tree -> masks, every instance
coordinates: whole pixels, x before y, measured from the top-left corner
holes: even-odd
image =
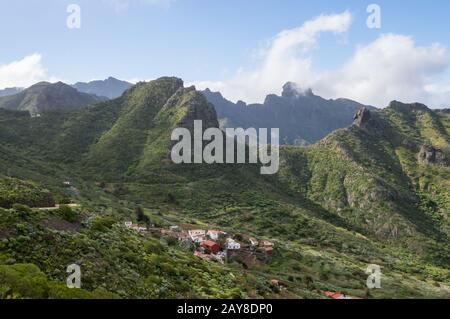
[[[144,223],[148,225],[150,224],[150,220],[148,216],[146,216],[142,208],[143,207],[138,206],[135,210],[136,217],[138,222],[140,222]]]
[[[67,221],[72,223],[78,221],[78,217],[79,217],[78,213],[75,211],[73,211],[71,207],[66,205],[61,205],[58,210],[59,213],[63,219]]]

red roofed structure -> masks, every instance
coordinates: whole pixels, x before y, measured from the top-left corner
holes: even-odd
[[[216,243],[216,242],[209,240],[204,240],[200,245],[209,251],[214,254],[216,254],[219,252],[220,248],[219,244]]]

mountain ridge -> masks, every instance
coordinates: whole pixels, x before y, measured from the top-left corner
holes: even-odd
[[[112,99],[116,98],[120,96],[128,89],[133,85],[126,81],[119,80],[111,76],[104,80],[96,80],[88,82],[78,82],[72,85],[75,88],[80,92],[92,94],[103,97],[107,97],[108,99]]]
[[[27,111],[33,115],[37,115],[44,111],[58,109],[75,110],[97,102],[103,101],[106,99],[96,96],[80,92],[68,85],[62,82],[51,83],[47,82],[39,82],[26,89],[25,89],[18,93],[10,96],[0,97],[0,108],[4,108],[12,110]]]
[[[359,109],[348,127],[337,129],[315,144],[304,147],[286,145],[280,146],[280,170],[274,176],[262,176],[253,164],[173,164],[168,156],[172,145],[170,136],[173,129],[180,126],[192,129],[193,120],[202,119],[209,126],[219,125],[215,109],[203,94],[174,77],[164,77],[147,83],[140,83],[130,88],[119,98],[102,102],[71,112],[45,112],[39,117],[31,117],[25,112],[0,109],[0,175],[37,182],[50,191],[57,202],[70,200],[83,204],[76,214],[78,225],[59,222],[73,232],[55,231],[55,219],[68,218],[61,212],[42,212],[37,216],[21,221],[27,225],[17,229],[38,229],[21,237],[12,228],[23,214],[14,209],[0,210],[0,236],[6,236],[8,243],[0,252],[0,260],[13,256],[16,262],[35,263],[51,280],[60,280],[64,275],[57,271],[61,260],[77,257],[84,261],[86,289],[91,291],[100,286],[123,297],[166,296],[150,287],[160,280],[174,284],[172,274],[180,273],[183,259],[189,261],[189,267],[203,267],[202,261],[192,259],[192,252],[168,245],[174,260],[168,259],[164,248],[155,248],[154,240],[165,240],[165,235],[132,236],[123,227],[123,222],[134,218],[133,211],[139,206],[157,229],[177,225],[191,229],[222,229],[229,233],[266,239],[276,244],[274,255],[260,268],[246,267],[245,278],[239,277],[245,267],[235,262],[209,270],[205,264],[203,274],[211,277],[218,269],[231,272],[240,280],[233,281],[234,289],[226,294],[245,297],[320,297],[320,290],[339,291],[362,298],[444,296],[448,290],[450,255],[448,214],[450,179],[447,161],[425,154],[426,161],[421,160],[421,146],[426,145],[442,150],[445,159],[449,142],[450,114],[434,111],[425,107],[394,102],[384,110]],[[374,263],[383,268],[383,290],[366,292],[367,265]],[[53,249],[67,244],[76,247],[87,240],[96,251],[93,256],[88,249]],[[173,285],[169,296],[186,296],[194,290]],[[277,278],[286,288],[281,291],[265,288],[271,278]],[[148,277],[144,261],[164,268]],[[221,285],[208,277],[212,291]],[[102,279],[108,272],[115,280],[105,283]],[[202,296],[215,295],[210,292],[193,289]],[[35,245],[17,245],[19,239]],[[77,191],[62,185],[67,180]],[[43,240],[53,233],[51,244]],[[114,249],[101,250],[102,246]]]
[[[280,143],[303,145],[311,144],[323,138],[334,130],[351,124],[353,116],[359,108],[365,107],[370,109],[374,108],[348,99],[326,100],[314,94],[311,89],[300,91],[294,83],[288,81],[283,87],[282,95],[268,94],[262,104],[248,104],[242,101],[235,103],[228,101],[218,92],[213,92],[208,89],[201,91],[215,107],[222,127],[240,127],[271,128],[276,127],[280,128]]]

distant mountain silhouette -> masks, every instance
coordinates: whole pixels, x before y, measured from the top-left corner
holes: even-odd
[[[218,92],[213,92],[208,89],[202,92],[215,107],[222,127],[231,127],[280,128],[280,144],[311,144],[323,138],[336,129],[346,127],[352,124],[354,114],[365,105],[348,99],[327,100],[314,94],[311,89],[301,92],[294,83],[288,82],[283,87],[283,91],[281,97],[274,94],[268,95],[263,104],[247,104],[242,101],[234,103],[226,99]]]
[[[0,90],[0,97],[13,95],[19,93],[24,89],[22,88],[17,87],[14,87],[10,88],[6,88],[2,90]]]
[[[124,91],[131,87],[134,84],[124,81],[122,81],[112,77],[108,77],[110,78],[103,80],[99,80],[88,82],[78,82],[73,85],[72,86],[81,92],[92,94],[99,96],[106,97],[110,99],[113,99],[122,95]]]
[[[70,110],[82,108],[88,105],[106,100],[107,99],[94,95],[80,92],[71,86],[61,82],[54,83],[40,82],[14,95],[5,96],[0,98],[0,108],[3,108],[11,110],[28,111],[32,114],[37,114],[47,110],[59,109]]]

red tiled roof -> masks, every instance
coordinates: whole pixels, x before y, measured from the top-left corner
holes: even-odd
[[[202,243],[202,245],[209,247],[211,247],[215,245],[219,245],[215,242],[210,240],[204,240]]]
[[[339,292],[323,291],[322,292],[323,294],[328,297],[334,299],[340,299],[344,297],[345,297],[345,295]]]

